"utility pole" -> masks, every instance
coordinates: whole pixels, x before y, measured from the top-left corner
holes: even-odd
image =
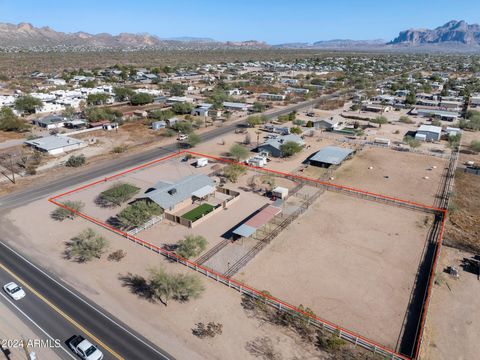
[[[12,181],[15,185],[15,174],[13,164],[13,155],[11,154],[9,154],[10,158],[10,169],[12,172]]]

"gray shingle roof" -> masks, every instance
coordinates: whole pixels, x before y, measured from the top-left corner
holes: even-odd
[[[147,197],[159,205],[162,209],[172,209],[181,202],[191,197],[194,192],[208,185],[214,186],[214,183],[212,179],[206,175],[200,174],[196,174],[185,177],[173,183],[159,181],[154,187],[154,189],[146,194]]]

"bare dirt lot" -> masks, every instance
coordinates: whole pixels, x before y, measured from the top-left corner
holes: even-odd
[[[395,349],[419,263],[424,248],[430,221],[426,214],[378,204],[334,193],[326,192],[297,220],[284,231],[237,275],[238,279],[246,282],[259,289],[266,290],[292,304],[309,306],[318,316]]]
[[[446,230],[444,238],[444,243],[464,250],[480,252],[480,193],[480,176],[467,173],[460,169],[455,173],[454,194],[451,200],[446,226]]]
[[[396,197],[428,205],[432,205],[442,178],[442,174],[446,165],[446,160],[432,156],[402,152],[380,148],[368,148],[354,155],[352,159],[343,163],[335,173],[333,183],[365,190],[384,195]]]
[[[478,275],[462,270],[461,263],[463,258],[472,258],[473,254],[446,247],[443,247],[441,252],[426,325],[424,339],[420,359],[425,360],[477,359],[480,351],[480,343],[477,338],[480,331],[480,309],[478,302],[480,291]],[[460,278],[456,279],[442,271],[448,266],[455,266],[459,271]]]

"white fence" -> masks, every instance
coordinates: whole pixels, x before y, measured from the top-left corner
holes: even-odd
[[[130,230],[126,233],[129,235],[135,235],[142,231],[147,229],[151,227],[155,224],[159,222],[164,218],[162,213],[162,215],[155,217],[154,217],[141,226]]]

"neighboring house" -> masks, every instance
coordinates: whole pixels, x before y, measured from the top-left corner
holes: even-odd
[[[237,111],[247,111],[253,106],[250,104],[242,103],[230,102],[223,102],[223,106],[225,109]]]
[[[58,155],[70,151],[85,147],[88,145],[83,141],[65,136],[55,135],[53,136],[49,136],[32,140],[25,141],[25,144],[31,146],[37,150],[47,153],[51,155]]]
[[[429,109],[417,109],[416,113],[417,113],[418,116],[425,117],[432,117],[447,121],[455,121],[459,118],[459,113],[456,111],[441,110]]]
[[[480,95],[478,94],[473,94],[475,95],[471,96],[470,101],[472,107],[479,107],[480,105]]]
[[[51,115],[53,116],[42,117],[44,118],[36,119],[32,120],[32,123],[42,128],[49,129],[59,128],[64,127],[67,120],[67,119],[61,116]]]
[[[203,104],[200,104],[195,108],[191,111],[191,115],[196,116],[208,116],[209,110],[213,105],[211,104],[205,103],[201,103]]]
[[[169,126],[170,128],[178,122],[180,120],[176,117],[175,117],[168,119],[165,121],[168,128]]]
[[[340,122],[337,120],[333,118],[328,118],[330,119],[316,119],[310,120],[312,123],[314,128],[318,130],[320,129],[330,131],[336,130],[340,128]]]
[[[257,152],[263,152],[269,154],[274,157],[281,157],[282,155],[281,149],[281,145],[287,142],[292,141],[297,143],[302,146],[306,145],[305,144],[302,138],[295,134],[288,134],[290,135],[281,136],[273,139],[269,139],[262,144],[259,145],[256,149]]]
[[[415,139],[423,141],[439,141],[441,137],[442,128],[438,126],[428,125],[421,125],[418,129],[415,136]]]
[[[202,174],[198,174],[188,176],[174,182],[168,182],[160,181],[152,188],[145,193],[145,197],[159,205],[163,210],[175,211],[191,203],[196,199],[202,199],[215,192],[216,189],[213,181],[209,176]]]
[[[262,93],[258,95],[258,98],[262,100],[278,101],[282,101],[286,99],[286,96],[282,94],[281,94]]]
[[[193,103],[195,99],[183,96],[172,96],[167,99],[167,103],[171,104],[176,103]]]
[[[392,107],[388,105],[374,104],[365,104],[362,109],[362,110],[372,112],[376,112],[381,113],[390,112],[392,109]]]
[[[339,165],[352,154],[354,150],[346,148],[342,148],[333,146],[328,146],[323,148],[317,152],[307,160],[311,166],[312,165],[327,168],[333,165]]]

